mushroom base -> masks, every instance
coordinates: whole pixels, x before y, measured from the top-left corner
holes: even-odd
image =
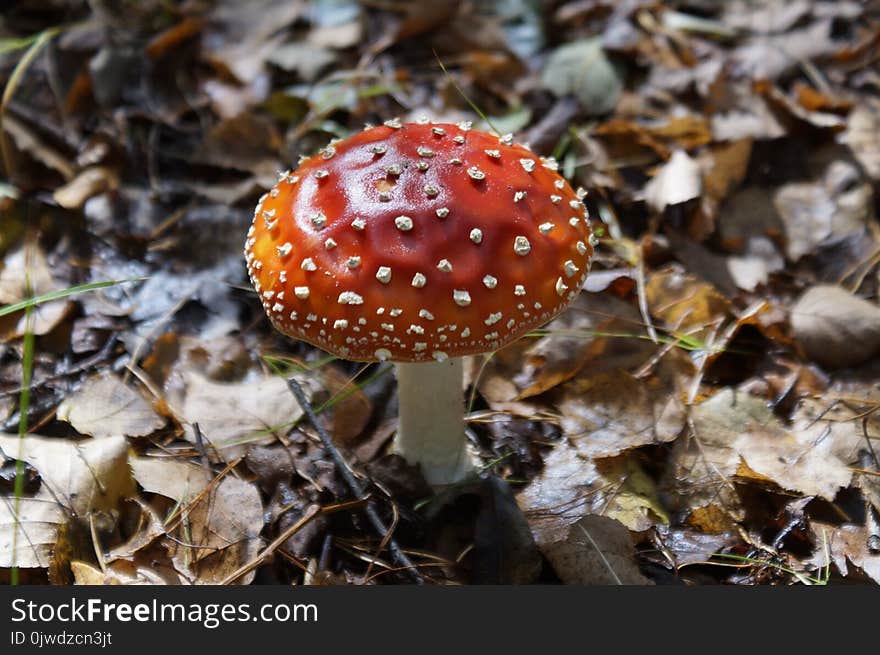
[[[451,358],[443,362],[396,363],[399,403],[399,427],[393,443],[393,451],[411,463],[420,465],[425,480],[433,487],[457,483],[475,472],[475,462],[468,448],[464,430],[464,407],[462,386],[463,374],[463,358]]]

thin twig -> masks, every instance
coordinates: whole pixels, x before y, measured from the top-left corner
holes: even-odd
[[[623,585],[622,581],[606,557],[602,550],[588,531],[580,524],[577,525],[590,542],[614,580],[616,585]]]
[[[110,358],[117,343],[117,338],[113,334],[97,353],[68,368],[64,369],[59,373],[47,376],[38,380],[32,381],[30,388],[32,392],[52,382],[84,372],[89,369],[96,367],[106,362]],[[20,386],[19,387],[0,392],[0,397],[15,395],[19,395],[24,389]]]
[[[301,386],[293,377],[288,377],[287,384],[304,413],[316,431],[325,449],[330,456],[352,494],[359,499],[366,499],[366,493],[362,485],[355,476],[326,431],[319,422],[315,413],[304,393]],[[364,513],[382,540],[387,538],[388,548],[397,564],[406,570],[416,584],[424,584],[424,580],[413,564],[401,549],[376,511],[375,503],[367,498]]]
[[[862,429],[866,444],[873,460],[874,466],[880,469],[880,461],[871,441],[871,438],[868,433],[868,426],[869,416],[864,416],[862,420]]]
[[[220,584],[225,586],[231,584],[241,577],[255,568],[264,561],[289,538],[317,516],[323,512],[320,506],[313,505],[308,508],[300,519],[284,531],[254,558],[234,571],[223,580]]]
[[[203,436],[198,422],[193,422],[192,424],[197,448],[200,455],[200,460],[209,482],[213,477],[213,473],[210,461],[205,445]]]
[[[658,340],[655,328],[651,320],[646,294],[646,286],[643,257],[640,252],[638,264],[634,268],[636,280],[638,304],[646,329],[648,335],[653,343],[657,344]]]

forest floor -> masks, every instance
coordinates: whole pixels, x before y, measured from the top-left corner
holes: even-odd
[[[2,175],[0,199],[0,581],[29,583],[444,584],[875,584],[880,582],[880,229],[877,220],[880,163],[880,2],[782,0],[507,0],[423,2],[380,0],[125,2],[19,0],[0,17]],[[387,451],[396,423],[396,387],[390,365],[349,363],[273,331],[247,278],[241,249],[258,200],[296,160],[371,123],[422,116],[513,134],[540,155],[554,156],[573,187],[582,186],[599,241],[592,271],[574,305],[545,328],[496,353],[466,360],[469,435],[486,466],[481,479],[434,497],[418,472]],[[285,383],[294,375],[339,451],[369,493],[356,498]],[[368,503],[389,528],[382,534],[366,517]],[[400,566],[394,546],[406,553],[412,566]]]

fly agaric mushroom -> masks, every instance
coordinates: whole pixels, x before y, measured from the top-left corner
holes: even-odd
[[[275,187],[259,200],[244,249],[250,278],[274,327],[349,361],[395,361],[398,380],[399,426],[393,450],[420,467],[427,482],[436,486],[457,482],[474,470],[463,427],[462,356],[497,350],[558,315],[572,302],[587,277],[595,243],[582,197],[556,171],[555,161],[538,157],[507,135],[499,137],[471,129],[470,124],[402,123],[395,119],[331,144],[312,157],[302,158],[296,171],[283,173]]]

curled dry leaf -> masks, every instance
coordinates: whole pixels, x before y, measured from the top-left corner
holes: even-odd
[[[184,424],[187,439],[194,442],[196,438],[191,424],[198,423],[204,438],[227,460],[242,454],[250,444],[271,442],[279,434],[284,434],[303,413],[281,377],[254,375],[240,382],[218,383],[193,370],[178,371],[174,384],[170,385],[167,397],[170,406]],[[304,379],[300,383],[310,386],[310,380]]]
[[[672,441],[678,436],[685,422],[685,410],[677,394],[662,385],[638,379],[623,371],[618,371],[580,379],[565,386],[562,399],[557,404],[562,416],[561,426],[565,435],[582,456],[590,458],[610,457],[635,447]]]
[[[32,296],[36,296],[56,290],[57,286],[53,278],[49,263],[42,249],[37,245],[28,244],[7,254],[0,270],[0,305],[16,303]],[[33,308],[33,324],[30,329],[37,336],[48,334],[61,322],[71,309],[72,303],[62,299],[39,304]],[[13,327],[10,337],[16,337],[24,334],[27,328],[23,314]]]
[[[160,562],[156,557],[139,561],[120,560],[106,564],[104,570],[89,563],[77,560],[71,561],[70,566],[74,579],[74,584],[86,586],[121,585],[159,585],[176,584],[180,582],[179,576],[166,567],[161,566]]]
[[[804,443],[822,443],[824,448],[836,459],[854,466],[858,462],[860,454],[868,447],[864,433],[873,434],[880,430],[880,416],[865,410],[875,408],[880,398],[876,390],[866,393],[846,391],[848,387],[835,383],[826,393],[803,399],[794,410],[791,417],[791,431]],[[870,494],[866,494],[868,501],[872,500]]]
[[[567,584],[584,585],[647,585],[651,582],[640,573],[635,558],[635,549],[628,529],[618,521],[604,516],[591,515],[584,517],[569,527],[569,532],[563,540],[539,544],[543,552],[562,581]]]
[[[601,123],[593,130],[592,135],[606,143],[614,159],[621,159],[628,162],[641,161],[654,162],[658,157],[664,159],[670,158],[670,148],[695,148],[709,143],[711,139],[710,127],[705,118],[696,115],[688,114],[667,119],[669,120],[649,124],[621,118],[611,118]]]
[[[327,408],[334,441],[340,444],[349,444],[354,442],[362,433],[372,414],[372,403],[368,395],[355,386],[355,381],[342,373],[339,369],[331,365],[326,366],[315,372],[320,378],[329,395],[328,402],[332,400],[332,407]]]
[[[256,486],[230,476],[208,482],[203,468],[184,462],[159,458],[135,457],[131,463],[134,477],[145,490],[171,499],[181,505],[176,540],[167,545],[176,569],[197,584],[216,584],[255,556],[263,544],[259,535],[263,525],[263,508]],[[253,577],[252,572],[238,579],[241,584],[248,584]]]
[[[706,196],[716,203],[722,202],[745,178],[748,171],[748,165],[752,150],[752,139],[741,139],[717,145],[700,157],[700,162],[704,169],[703,182]]]
[[[645,188],[645,196],[648,203],[658,212],[662,211],[668,206],[680,204],[700,197],[702,190],[702,182],[700,166],[697,161],[693,159],[683,150],[676,150]]]
[[[92,166],[80,171],[75,178],[53,192],[53,198],[59,205],[67,209],[80,209],[88,199],[106,191],[116,189],[119,184],[118,176],[113,169],[103,166]]]
[[[676,333],[695,335],[704,335],[711,326],[719,324],[730,315],[731,309],[730,301],[717,291],[715,287],[675,267],[669,267],[655,272],[649,275],[646,286],[646,295],[648,306],[653,316],[661,320]]]
[[[846,576],[850,565],[857,567],[877,583],[880,584],[880,553],[874,544],[880,534],[875,521],[869,521],[868,525],[843,524],[839,527],[815,522],[811,526],[816,546],[811,562],[818,570],[833,563],[841,574]],[[872,522],[874,529],[869,529]]]
[[[283,0],[261,0],[245,4],[223,1],[213,6],[205,36],[206,57],[223,65],[240,80],[255,86],[266,87],[263,73],[266,60],[284,39],[284,34],[278,34],[282,27],[295,21],[302,13],[305,8],[302,3]]]
[[[669,149],[660,139],[655,137],[648,128],[634,121],[613,117],[598,125],[592,132],[592,136],[601,141],[604,147],[603,156],[606,160],[610,157],[613,161],[621,160],[631,163],[636,162],[648,164],[655,162],[659,159],[667,159],[670,155]],[[607,161],[604,168],[610,168]]]
[[[731,488],[733,477],[759,483],[773,483],[784,489],[833,500],[838,490],[848,485],[852,477],[849,460],[852,445],[820,430],[788,430],[761,399],[727,388],[690,409],[695,434],[688,439],[679,441],[673,457],[674,467],[685,488],[691,483],[698,492],[700,487]]]
[[[711,132],[709,124],[704,117],[692,114],[670,117],[666,122],[646,127],[647,131],[656,138],[675,143],[682,148],[689,149],[708,144],[711,140]]]
[[[835,40],[833,27],[830,18],[812,23],[805,27],[774,35],[758,35],[747,40],[731,54],[732,63],[738,73],[748,76],[755,80],[776,80],[804,63],[816,58],[834,53],[842,45]]]
[[[538,395],[574,377],[586,362],[593,344],[592,332],[602,320],[590,311],[588,302],[582,295],[568,310],[541,330],[547,334],[530,345],[525,353],[525,364],[520,357],[513,365],[520,370],[513,376],[513,383],[520,389],[516,399],[524,399]]]
[[[844,130],[846,125],[845,119],[834,113],[809,110],[794,99],[785,94],[776,86],[766,81],[759,81],[754,86],[755,90],[760,93],[773,111],[795,132],[805,131],[828,130],[839,132]]]
[[[783,33],[807,17],[811,12],[811,3],[807,0],[792,0],[784,3],[777,0],[731,0],[721,5],[723,12],[722,19],[725,25],[754,34],[774,34]]]
[[[784,268],[784,259],[770,239],[766,237],[751,237],[747,242],[744,251],[740,254],[729,257],[727,261],[727,270],[738,288],[747,291],[754,291],[759,285],[763,285],[768,282],[770,274]]]
[[[133,498],[132,502],[138,505],[140,509],[139,520],[138,524],[129,538],[123,543],[111,549],[105,553],[105,561],[110,563],[120,560],[134,561],[135,556],[151,547],[159,536],[163,535],[165,531],[160,518],[154,509],[146,502],[138,498]]]
[[[690,528],[678,529],[673,529],[665,525],[657,525],[655,539],[660,545],[659,553],[664,557],[654,556],[658,563],[676,568],[690,564],[706,562],[715,554],[720,552],[733,545],[737,541],[735,533],[729,532],[705,533]]]
[[[861,104],[857,105],[850,115],[845,132],[840,137],[840,141],[848,145],[852,152],[867,174],[874,180],[880,180],[880,101],[869,97]]]
[[[859,173],[852,164],[842,161],[835,161],[828,167],[821,181],[808,183],[791,183],[779,187],[772,199],[783,224],[787,241],[786,253],[790,260],[796,261],[803,256],[814,252],[823,245],[863,231],[871,214],[873,192],[871,186],[859,178]]]
[[[575,446],[565,440],[555,446],[545,459],[544,469],[517,497],[518,504],[525,513],[538,544],[566,539],[570,526],[586,515],[601,514],[619,521],[634,531],[643,531],[669,519],[657,496],[657,490],[652,480],[642,469],[634,457],[624,456],[595,461],[582,456]]]
[[[749,239],[781,234],[784,228],[772,199],[765,188],[754,185],[744,187],[729,195],[721,206],[718,219],[718,235],[724,249],[731,252],[739,252],[744,249]]]
[[[490,403],[504,403],[519,398],[523,399],[543,393],[571,379],[588,363],[591,374],[639,366],[650,358],[656,346],[647,340],[638,337],[644,332],[641,316],[631,303],[618,299],[609,292],[580,294],[567,311],[542,329],[548,334],[531,344],[524,339],[494,354],[478,379],[479,390]]]
[[[271,53],[268,58],[269,62],[289,72],[295,72],[303,79],[310,82],[314,81],[320,72],[335,62],[337,58],[336,54],[331,49],[302,42],[292,41],[283,44]]]
[[[60,529],[76,517],[86,517],[92,512],[102,512],[111,516],[116,514],[122,500],[133,496],[135,489],[128,463],[128,448],[126,440],[120,436],[82,442],[28,435],[21,439],[14,435],[0,434],[0,449],[8,457],[19,458],[36,468],[42,479],[37,493],[18,499],[18,522],[14,513],[16,504],[12,493],[5,494],[0,503],[0,567],[48,567],[52,561],[54,545]]]
[[[142,394],[126,385],[114,375],[103,375],[90,378],[79,390],[62,402],[57,411],[57,418],[71,424],[78,432],[98,438],[113,436],[145,436],[160,428],[165,424],[165,420],[157,414],[150,403]]]
[[[791,324],[795,338],[810,359],[826,367],[833,368],[860,365],[880,353],[880,306],[857,297],[839,287],[831,285],[818,285],[805,292],[791,309]]]

